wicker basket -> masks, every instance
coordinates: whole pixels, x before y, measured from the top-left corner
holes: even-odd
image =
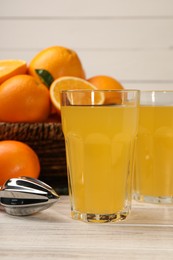
[[[37,154],[40,160],[41,170],[40,179],[46,182],[57,190],[58,188],[59,193],[66,193],[67,187],[66,165],[65,146],[64,139],[60,123],[6,123],[0,122],[0,140],[16,140],[21,141],[29,145]]]

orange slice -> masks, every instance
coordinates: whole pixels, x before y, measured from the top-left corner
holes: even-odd
[[[11,77],[17,75],[21,74],[25,74],[27,70],[27,65],[25,61],[21,60],[0,60],[0,84]]]
[[[69,93],[69,101],[73,104],[77,105],[78,104],[87,105],[91,103],[90,100],[91,100],[90,96],[90,92],[88,92],[87,90],[93,90],[97,90],[96,87],[87,81],[83,79],[75,77],[61,77],[54,81],[53,82],[50,87],[50,97],[53,104],[57,109],[59,112],[61,108],[60,101],[60,92],[64,90],[86,90],[86,93],[81,93],[79,94],[83,94],[79,96],[83,98],[81,99],[79,99],[79,97],[78,93],[72,94]],[[99,92],[96,93],[94,99],[94,104],[98,104],[97,105],[104,103],[104,94]]]

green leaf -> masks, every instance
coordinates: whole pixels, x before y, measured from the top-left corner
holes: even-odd
[[[48,87],[50,87],[50,86],[54,80],[54,79],[50,73],[46,70],[42,69],[37,69],[35,70],[38,75],[44,84]]]

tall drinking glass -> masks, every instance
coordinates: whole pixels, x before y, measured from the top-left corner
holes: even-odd
[[[153,203],[167,203],[165,204],[173,203],[173,91],[141,91],[139,119],[139,131],[137,140],[136,161],[135,191],[135,199],[146,202]]]
[[[63,131],[65,139],[68,177],[69,193],[71,201],[71,214],[73,219],[77,219],[89,222],[114,222],[126,218],[131,208],[132,177],[134,157],[134,144],[137,132],[138,121],[138,114],[139,92],[134,90],[112,91],[103,91],[70,90],[61,92],[61,110]]]

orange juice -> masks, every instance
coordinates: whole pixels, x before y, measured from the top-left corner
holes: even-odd
[[[114,106],[62,106],[61,110],[62,116],[62,122],[66,145],[67,163],[69,181],[69,185],[72,207],[72,211],[93,214],[112,214],[118,212],[125,212],[129,210],[129,201],[131,198],[131,182],[133,163],[134,141],[136,136],[137,126],[137,111],[136,107],[130,106],[120,106],[116,105]]]
[[[139,131],[137,140],[136,163],[136,192],[141,200],[145,200],[145,196],[152,197],[169,197],[173,196],[173,106],[140,106],[139,127]]]

